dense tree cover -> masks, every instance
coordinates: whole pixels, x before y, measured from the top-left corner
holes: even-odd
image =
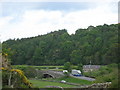
[[[70,63],[76,65],[80,63],[85,64],[89,64],[90,60],[91,62],[91,64],[106,64],[117,63],[118,61],[118,37],[118,24],[113,24],[109,25],[105,24],[104,25],[100,25],[95,27],[94,26],[90,26],[86,29],[80,29],[76,30],[75,34],[70,35],[68,34],[66,29],[61,30],[52,32],[44,35],[41,35],[34,37],[27,38],[8,40],[2,43],[3,49],[9,49],[15,54],[11,56],[11,64],[15,65],[19,64],[38,65],[64,65],[65,62],[72,62]]]

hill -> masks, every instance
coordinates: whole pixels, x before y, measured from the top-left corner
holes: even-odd
[[[2,43],[3,49],[3,51],[8,50],[14,55],[9,55],[9,57],[11,60],[11,64],[14,65],[26,64],[29,65],[62,65],[66,62],[68,61],[75,65],[79,63],[85,64],[89,64],[90,60],[92,64],[97,64],[101,65],[106,64],[117,63],[118,61],[118,24],[113,24],[109,25],[105,24],[104,25],[100,25],[95,27],[94,26],[90,26],[86,29],[80,29],[76,30],[75,34],[69,35],[66,29],[61,30],[52,32],[44,35],[40,35],[35,37],[26,38],[18,39],[10,39]]]

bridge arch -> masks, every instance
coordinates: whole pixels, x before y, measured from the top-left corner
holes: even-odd
[[[56,78],[54,76],[48,73],[43,73],[43,78]]]

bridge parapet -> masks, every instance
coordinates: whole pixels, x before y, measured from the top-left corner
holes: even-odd
[[[49,70],[40,70],[39,72],[43,75],[47,74],[53,77],[54,78],[59,78],[64,76],[65,75],[61,72]]]

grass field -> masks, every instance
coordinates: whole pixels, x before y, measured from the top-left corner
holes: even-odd
[[[94,82],[90,81],[79,79],[71,77],[65,78],[66,77],[62,77],[62,78],[55,79],[58,81],[64,80],[71,83],[75,83],[83,85],[89,85],[93,83]]]
[[[89,81],[75,78],[71,77],[66,78],[64,77],[56,79],[49,79],[52,80],[57,81],[57,82],[41,81],[42,80],[30,80],[31,83],[33,83],[34,87],[43,88],[45,88],[47,86],[58,86],[66,88],[72,88],[77,87],[77,86],[65,84],[63,83],[59,83],[58,81],[65,80],[66,82],[79,84],[82,85],[89,85],[93,83],[92,81]]]
[[[64,84],[63,83],[53,82],[46,81],[36,80],[30,80],[31,83],[33,83],[33,86],[39,88],[45,88],[47,86],[59,86],[65,88],[73,88],[77,86]]]
[[[58,68],[59,69],[63,69],[63,66],[32,66],[32,67],[36,68],[45,69],[54,69]],[[32,65],[11,65],[15,68],[25,68],[29,66],[30,66]]]
[[[34,67],[62,67],[64,66],[32,66]],[[33,65],[13,65],[11,66],[15,66],[24,67],[31,66]]]
[[[33,67],[43,69],[57,69],[55,68],[63,70],[64,66],[32,66]],[[29,66],[30,66],[32,65],[11,65],[15,68],[25,68]],[[72,65],[73,69],[77,68],[77,66],[73,66]]]

